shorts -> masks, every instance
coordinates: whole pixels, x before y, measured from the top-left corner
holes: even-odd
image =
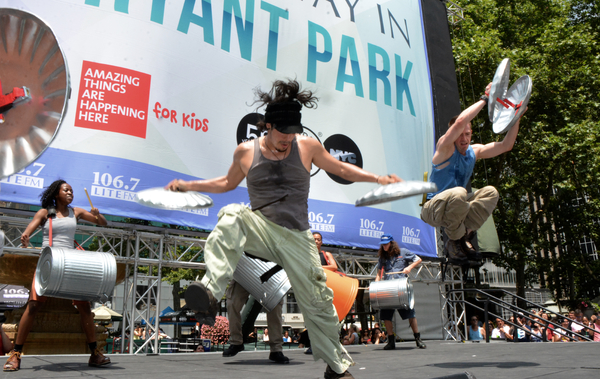
[[[34,275],[30,292],[30,295],[29,300],[31,300],[39,302],[45,302],[47,299],[47,297],[38,295],[35,289],[35,275]],[[83,305],[91,305],[90,301],[73,300],[72,303],[74,306]]]
[[[396,309],[381,309],[380,312],[380,319],[383,321],[387,320],[390,321],[393,319],[394,313]],[[415,310],[413,309],[397,309],[402,319],[403,320],[414,318],[416,317],[415,314]]]

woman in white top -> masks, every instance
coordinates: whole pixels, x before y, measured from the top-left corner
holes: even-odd
[[[20,238],[23,249],[28,247],[30,235],[41,225],[44,236],[42,246],[50,246],[68,248],[72,249],[77,222],[79,218],[98,225],[107,225],[106,219],[102,216],[97,208],[92,208],[89,212],[81,208],[69,206],[73,200],[73,191],[70,185],[63,180],[56,180],[40,194],[42,208],[37,212]],[[19,324],[18,331],[14,346],[4,367],[4,371],[16,371],[20,369],[21,356],[24,344],[32,327],[35,316],[40,309],[45,297],[37,295],[33,283],[30,293],[30,298]],[[97,347],[94,322],[90,302],[86,301],[74,301],[73,303],[79,311],[82,321],[82,325],[89,346],[92,352],[88,365],[94,367],[110,364],[110,359],[104,356]],[[49,238],[50,232],[50,223],[48,218],[52,218],[52,242]]]

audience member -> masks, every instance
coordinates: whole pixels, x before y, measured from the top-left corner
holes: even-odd
[[[523,314],[519,312],[516,319],[516,323],[519,327],[513,333],[513,337],[515,337],[517,342],[530,342],[530,335],[531,327],[527,324],[527,320]]]
[[[498,318],[496,320],[497,327],[493,329],[491,336],[492,339],[497,339],[510,341],[514,340],[510,332],[511,328],[507,325],[506,325],[502,319]]]
[[[570,322],[568,318],[563,318],[561,321],[561,327],[559,328],[555,328],[554,331],[554,336],[553,341],[556,342],[571,342],[571,339],[572,333],[570,329],[569,324]]]
[[[485,335],[485,330],[481,327],[479,325],[479,321],[477,316],[473,316],[472,318],[471,316],[471,324],[469,327],[469,340],[476,341],[480,341],[485,339],[486,333]]]
[[[380,329],[378,328],[374,328],[372,331],[372,335],[371,340],[372,344],[379,344],[381,343],[380,339],[382,334]]]
[[[486,330],[486,335],[487,335],[491,336],[492,332],[494,329],[494,325],[492,321],[490,320],[488,320],[488,326]]]
[[[248,335],[248,342],[253,342],[257,341],[258,331],[256,327],[255,327],[253,331]]]
[[[370,344],[370,335],[369,337],[370,332],[368,329],[364,329],[363,331],[362,329],[360,343],[363,344]]]
[[[569,318],[571,318],[570,326],[572,332],[579,334],[583,334],[584,327],[581,325],[583,322],[583,314],[581,310],[577,309],[574,311],[569,312]],[[576,341],[584,341],[584,339],[579,338],[581,337],[576,337]],[[572,313],[574,317],[572,319],[571,316]]]
[[[351,324],[349,330],[347,343],[344,344],[351,345],[355,345],[359,344],[359,336],[357,327],[353,324]]]
[[[600,342],[600,317],[596,317],[595,319],[594,317],[593,330],[594,328],[593,337],[593,341],[596,342]]]
[[[539,323],[539,319],[535,318],[536,321],[532,323],[531,329],[530,342],[543,342],[543,332],[542,328]]]
[[[588,318],[584,316],[583,315],[582,322],[585,327],[585,328],[582,329],[580,333],[581,335],[587,338],[587,339],[583,338],[579,340],[583,341],[588,341],[588,339],[593,339],[592,338],[592,332],[587,328],[593,328]]]

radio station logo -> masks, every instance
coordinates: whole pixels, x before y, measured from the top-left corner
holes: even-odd
[[[12,175],[1,179],[0,182],[14,185],[32,188],[40,189],[44,188],[44,178],[39,176],[41,171],[45,168],[45,164],[39,162],[35,162],[31,164],[31,165]]]
[[[239,122],[236,134],[236,139],[238,145],[244,142],[255,139],[267,134],[266,130],[262,132],[260,132],[258,127],[256,126],[259,122],[264,120],[264,115],[257,113],[250,113],[243,117]]]
[[[324,143],[325,148],[334,158],[344,162],[352,164],[361,168],[363,168],[363,162],[362,155],[359,148],[353,140],[346,136],[341,134],[336,134],[327,138]],[[328,173],[327,174],[331,179],[340,184],[352,184],[353,182],[344,179],[338,176]]]
[[[318,231],[321,232],[335,233],[335,225],[334,220],[335,214],[317,213],[311,211],[308,215],[309,217],[309,221],[310,229],[314,232]]]
[[[420,229],[403,226],[402,229],[402,242],[406,244],[420,245],[421,240],[420,237],[421,230]]]
[[[359,235],[362,237],[366,237],[371,238],[380,239],[384,232],[384,228],[385,222],[373,219],[360,218],[360,224]]]

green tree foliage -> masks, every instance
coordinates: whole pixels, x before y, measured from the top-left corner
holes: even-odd
[[[600,262],[592,259],[580,243],[585,240],[599,242],[600,196],[598,183],[600,178],[600,2],[595,0],[454,0],[464,11],[464,21],[450,26],[458,80],[463,108],[475,102],[492,79],[496,68],[503,58],[511,58],[511,84],[522,75],[528,74],[533,80],[533,91],[527,112],[522,119],[517,143],[511,152],[476,164],[473,187],[493,185],[500,191],[500,200],[494,217],[504,252],[496,264],[517,271],[517,290],[522,295],[527,284],[534,281],[553,290],[556,298],[588,298],[598,296],[600,284]],[[473,143],[486,143],[504,138],[493,133],[487,114],[484,110],[473,122]]]

